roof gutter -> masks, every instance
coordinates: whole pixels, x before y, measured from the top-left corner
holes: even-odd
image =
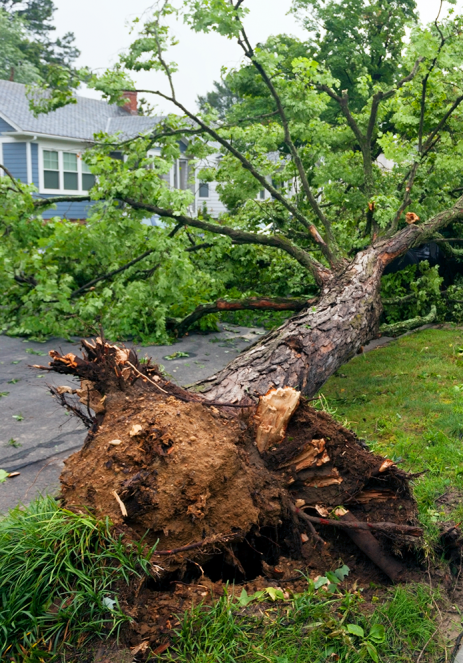
[[[75,138],[63,136],[44,134],[38,132],[18,131],[14,132],[5,132],[1,135],[16,138],[26,138],[36,140],[39,138],[45,138],[50,140],[63,141],[82,144],[83,143],[87,143],[92,146],[96,141],[84,138]]]

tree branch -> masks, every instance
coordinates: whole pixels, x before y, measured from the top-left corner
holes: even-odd
[[[224,138],[214,129],[208,125],[179,102],[175,99],[159,91],[155,90],[138,89],[137,92],[141,93],[154,94],[171,102],[184,112],[191,119],[204,129],[204,132],[208,134],[221,145],[241,163],[246,170],[248,170],[261,185],[265,189],[289,211],[303,226],[309,230],[313,239],[319,245],[327,260],[330,253],[329,248],[314,225],[310,223],[297,207],[292,204],[271,184],[267,180],[240,151],[235,148],[232,143]]]
[[[99,282],[105,280],[109,280],[114,276],[128,269],[142,260],[146,257],[153,253],[156,249],[149,249],[139,256],[128,263],[117,269],[96,278],[71,293],[70,299],[74,299],[84,293],[90,288]]]
[[[40,198],[34,200],[34,208],[38,209],[62,202],[91,202],[91,197],[88,195],[77,196],[75,195],[69,195],[67,196],[57,196],[53,198]]]
[[[315,303],[319,299],[315,298],[310,300],[304,299],[277,298],[255,297],[239,300],[229,300],[219,299],[214,302],[200,305],[191,313],[181,320],[173,319],[168,319],[166,322],[167,328],[175,331],[178,336],[183,336],[188,328],[204,316],[222,311],[248,310],[285,311],[300,311]]]
[[[284,251],[293,257],[303,266],[313,274],[318,284],[322,285],[331,275],[331,271],[305,251],[291,242],[286,237],[253,233],[221,225],[203,221],[177,213],[173,210],[167,210],[148,203],[144,203],[128,198],[121,198],[121,201],[126,203],[135,209],[144,209],[165,218],[170,218],[186,226],[192,226],[213,233],[227,236],[238,243],[255,244],[274,247]]]
[[[283,125],[285,141],[290,151],[295,163],[304,191],[315,214],[325,228],[326,236],[328,241],[329,251],[325,254],[332,268],[336,265],[336,259],[331,250],[337,245],[332,232],[331,223],[321,209],[311,189],[301,158],[297,149],[293,142],[289,128],[289,123],[279,95],[271,79],[268,75],[264,68],[258,61],[255,56],[255,52],[251,46],[243,26],[241,24],[241,32],[244,40],[238,39],[238,43],[242,48],[245,54],[259,73],[264,82],[268,88],[274,100]]]
[[[2,164],[0,164],[0,170],[1,168],[12,182],[14,187],[15,187],[16,192],[24,194],[24,192],[19,185],[17,180],[14,177],[7,167],[6,167]]]

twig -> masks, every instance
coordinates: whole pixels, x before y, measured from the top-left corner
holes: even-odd
[[[310,531],[313,538],[317,541],[323,545],[327,545],[326,541],[323,540],[318,534],[314,526],[311,521],[306,520],[306,523]]]
[[[436,629],[430,637],[424,646],[420,653],[418,659],[417,657],[416,663],[420,663],[420,662],[425,651],[428,645],[439,629]]]
[[[99,277],[98,277],[87,283],[78,289],[71,293],[70,299],[74,299],[87,290],[92,286],[101,281],[107,280],[120,273],[128,269],[155,251],[155,249],[149,249],[139,256],[128,263],[119,268]],[[159,268],[159,265],[155,266]]]
[[[166,394],[168,394],[168,392],[163,389],[153,381],[147,376],[140,372],[131,362],[127,361],[126,363],[141,377],[149,382],[156,387],[162,392]]]
[[[127,517],[128,515],[127,509],[122,501],[116,491],[112,491],[112,494],[115,498],[118,503],[119,506],[123,517]]]
[[[181,552],[187,551],[208,545],[211,545],[219,543],[225,543],[231,539],[238,538],[242,533],[236,533],[234,534],[226,535],[225,537],[212,539],[206,539],[200,542],[198,542],[174,549],[169,550],[157,551],[154,552],[154,555],[161,555],[163,556],[174,555]]]
[[[349,521],[335,520],[312,516],[310,516],[294,505],[291,505],[291,509],[301,518],[307,522],[344,529],[364,530],[368,531],[372,530],[383,531],[394,531],[412,536],[419,537],[423,536],[423,530],[417,527],[397,524],[388,522],[370,523],[359,521],[351,522]]]

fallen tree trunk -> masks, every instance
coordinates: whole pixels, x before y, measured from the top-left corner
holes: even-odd
[[[380,279],[386,265],[413,246],[426,240],[442,220],[438,214],[425,230],[412,224],[389,239],[383,239],[357,254],[350,264],[345,263],[330,275],[320,274],[322,285],[318,302],[294,316],[277,329],[263,336],[252,346],[238,356],[220,372],[198,383],[197,387],[207,399],[235,402],[246,402],[250,398],[256,401],[273,387],[291,386],[309,397],[313,396],[336,370],[361,350],[367,342],[378,335],[382,305],[380,295]]]
[[[152,558],[162,565],[161,575],[175,574],[175,578],[190,577],[192,573],[221,574],[222,579],[245,579],[263,573],[266,565],[275,565],[281,557],[316,559],[320,540],[327,541],[320,564],[326,567],[339,562],[340,552],[333,544],[335,537],[344,536],[343,545],[362,551],[394,581],[406,577],[406,566],[395,555],[413,547],[412,537],[419,536],[415,503],[410,490],[408,476],[391,461],[370,453],[354,436],[325,413],[315,410],[292,388],[272,389],[254,407],[230,407],[226,402],[216,407],[202,396],[169,383],[151,363],[140,365],[135,352],[97,339],[92,343],[83,341],[83,357],[52,352],[50,365],[39,369],[76,376],[81,382],[76,390],[65,387],[52,390],[61,403],[88,424],[89,432],[83,449],[69,458],[61,477],[61,496],[65,507],[75,510],[91,509],[98,517],[109,517],[128,541],[144,538],[146,545],[158,542],[159,553]],[[335,521],[338,506],[345,505],[356,522]],[[309,525],[309,538],[304,533],[306,523],[297,516],[302,505]],[[316,532],[315,525],[322,525],[323,532]]]

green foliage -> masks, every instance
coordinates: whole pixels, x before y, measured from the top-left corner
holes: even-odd
[[[428,261],[423,261],[418,265],[411,265],[396,273],[383,276],[381,282],[381,296],[385,304],[385,318],[388,324],[428,314],[432,305],[436,305],[438,309],[438,315],[443,320],[452,318],[452,309],[446,306],[446,302],[442,296],[441,289],[443,278],[439,276],[438,266],[430,267]],[[403,297],[412,296],[408,301],[400,301]],[[387,303],[389,300],[397,300],[397,303]]]
[[[348,661],[352,663],[363,661],[386,662],[396,660],[406,663],[414,661],[416,652],[422,649],[435,631],[434,617],[431,600],[435,598],[427,587],[419,584],[413,588],[398,588],[389,593],[382,604],[367,615],[362,610],[363,601],[359,590],[327,592],[323,586],[317,590],[313,580],[307,579],[308,585],[304,592],[292,595],[278,588],[270,587],[249,596],[244,588],[236,598],[228,592],[213,606],[197,606],[184,616],[173,644],[160,660],[181,663],[205,663],[211,661],[230,663],[240,659],[255,663],[265,660],[271,663],[319,663],[330,660]],[[436,662],[442,651],[442,644],[435,641],[429,643],[426,652],[429,663]],[[421,619],[416,619],[417,610]]]
[[[45,81],[49,81],[50,74],[55,67],[69,69],[80,53],[74,43],[74,33],[66,33],[62,38],[52,39],[55,28],[52,22],[54,13],[56,9],[52,0],[0,0],[0,33],[2,45],[2,52],[0,56],[0,63],[8,57],[8,45],[14,43],[15,52],[10,65],[14,71],[6,69],[0,64],[0,78],[10,79],[12,74],[15,82],[26,83]]]
[[[117,592],[119,586],[138,576],[149,575],[151,571],[150,558],[153,551],[145,551],[142,545],[128,547],[112,535],[109,522],[98,522],[91,514],[79,515],[60,508],[52,497],[39,499],[28,506],[15,509],[0,521],[0,655],[3,661],[32,660],[49,660],[54,658],[64,644],[73,644],[79,640],[80,646],[91,636],[107,637],[118,634],[122,626],[130,619],[120,608]]]
[[[39,82],[41,78],[40,72],[34,63],[25,58],[22,48],[26,35],[27,30],[23,21],[19,18],[15,17],[11,18],[4,10],[0,9],[0,41],[2,45],[0,56],[0,78],[9,80],[13,75],[16,82],[21,83],[28,83]]]
[[[131,140],[102,134],[84,156],[97,180],[89,195],[95,205],[85,227],[58,219],[43,223],[39,213],[53,202],[35,199],[33,187],[0,180],[2,202],[0,260],[0,325],[5,332],[40,338],[51,335],[92,334],[102,325],[110,338],[166,342],[165,322],[168,317],[180,318],[200,304],[225,296],[314,294],[325,266],[335,269],[378,236],[391,236],[405,225],[403,210],[413,210],[423,223],[453,205],[463,186],[463,115],[458,111],[463,100],[463,17],[453,15],[425,27],[417,21],[414,0],[347,0],[293,0],[293,10],[307,30],[307,40],[284,35],[272,36],[263,44],[249,44],[244,24],[248,10],[244,4],[218,0],[158,4],[134,24],[134,41],[113,68],[99,75],[73,71],[59,63],[50,72],[43,95],[35,89],[30,99],[36,113],[73,103],[72,91],[83,77],[112,103],[123,104],[123,90],[134,90],[133,75],[142,70],[166,74],[169,93],[152,91],[175,105],[179,114],[162,118],[154,130]],[[221,72],[223,84],[237,102],[223,106],[205,103],[198,115],[182,106],[175,93],[176,63],[169,58],[176,40],[168,27],[178,15],[196,32],[215,32],[244,46],[246,59],[238,68]],[[392,322],[411,312],[427,312],[435,300],[440,316],[444,307],[437,292],[440,279],[436,269],[422,268],[408,285],[397,277],[403,290],[417,295],[407,309],[387,308],[386,318]],[[215,219],[205,207],[195,208],[193,190],[200,181],[217,182],[217,193],[228,210]],[[165,178],[181,155],[190,161],[189,188],[170,189]],[[156,213],[163,219],[155,228],[142,222]],[[257,320],[256,315],[234,314],[234,321]],[[217,316],[200,322],[201,328],[213,328]],[[149,250],[150,254],[127,269],[123,267]],[[190,253],[191,243],[213,245]],[[463,315],[457,302],[452,307],[456,315]],[[272,325],[279,317],[272,314],[266,322]],[[393,291],[386,278],[383,289]],[[123,159],[111,158],[116,150]]]

